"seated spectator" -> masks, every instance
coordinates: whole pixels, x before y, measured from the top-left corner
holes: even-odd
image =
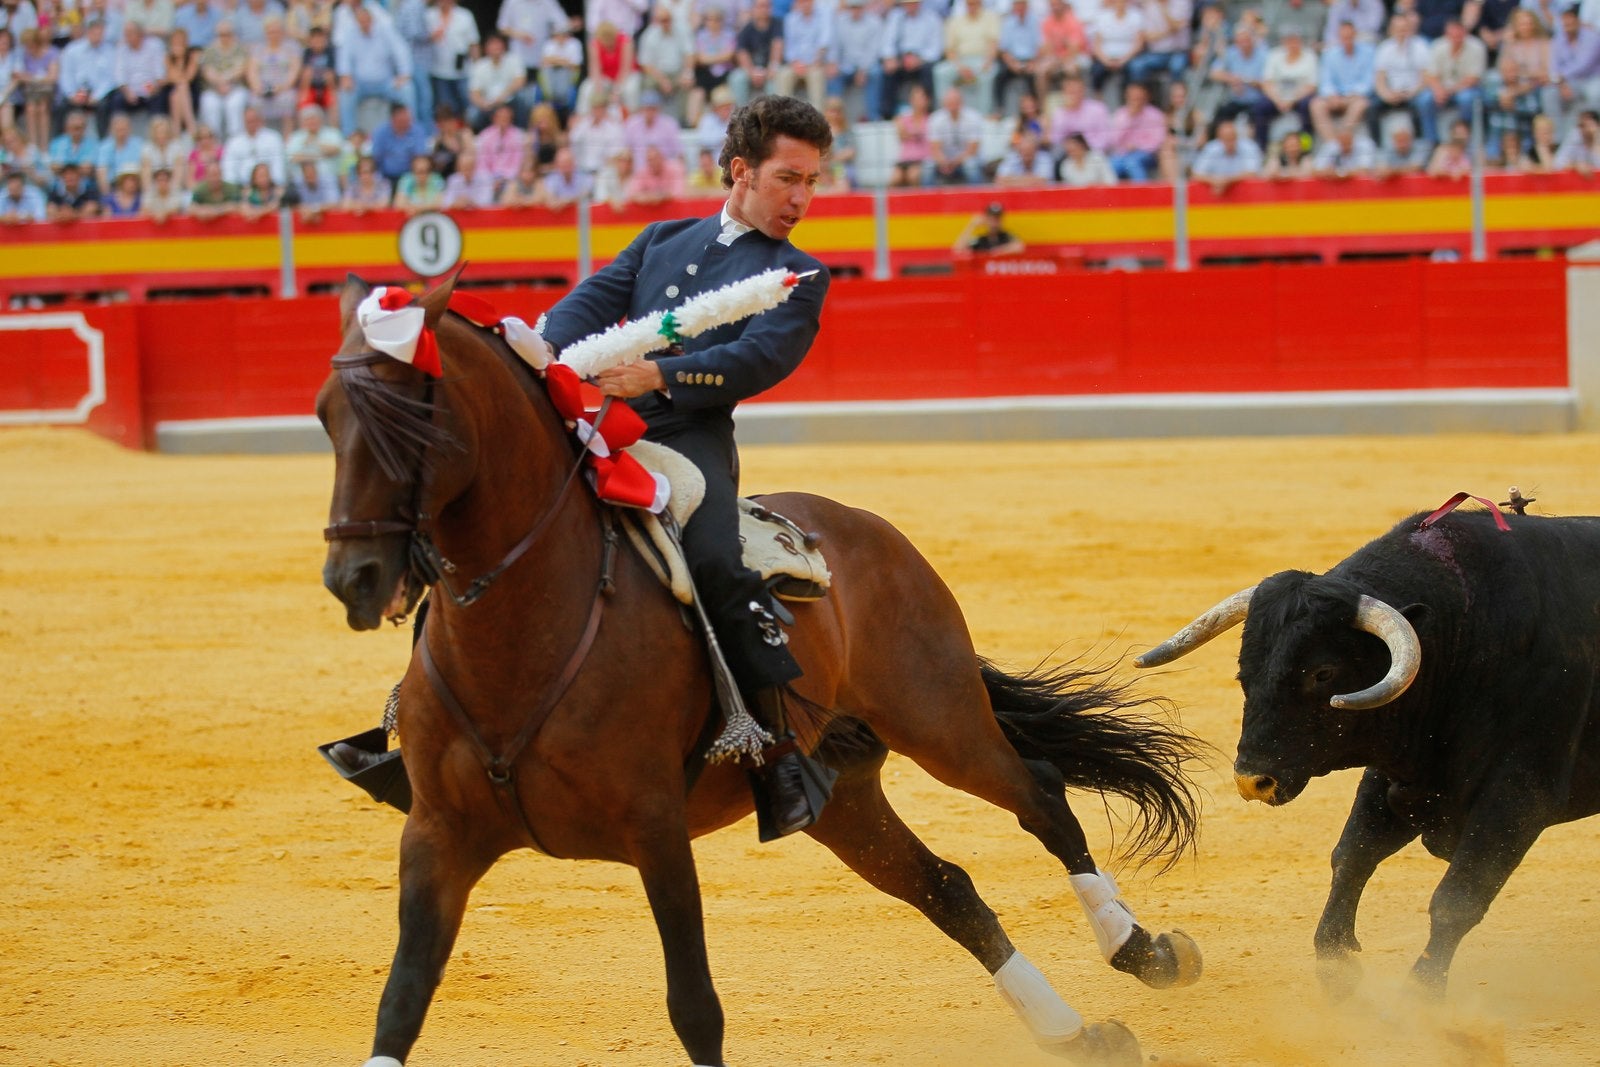
[[[824,161],[823,175],[820,184],[823,188],[835,191],[847,191],[855,185],[855,164],[857,150],[854,132],[846,118],[844,101],[837,97],[832,97],[825,101],[822,111],[833,135],[832,147]]]
[[[959,259],[976,255],[987,256],[1005,256],[1021,254],[1025,249],[1024,244],[1004,228],[1003,207],[998,201],[990,204],[984,212],[971,218],[952,246],[952,254]]]
[[[621,33],[613,23],[606,21],[597,26],[588,40],[588,79],[580,89],[578,103],[581,111],[591,94],[603,88],[609,97],[620,100],[626,106],[638,96],[638,83],[632,36]]]
[[[693,41],[688,26],[677,22],[672,7],[665,3],[658,3],[654,9],[651,20],[637,41],[636,56],[641,89],[653,89],[662,97],[664,110],[676,121],[682,121],[686,115],[689,95],[694,83]]]
[[[392,23],[386,19],[380,22],[366,4],[354,7],[354,22],[345,45],[335,47],[335,55],[341,132],[348,137],[357,126],[359,106],[363,100],[374,98],[388,100],[392,106],[410,105],[414,99],[412,80],[427,77],[426,72],[413,70],[412,49],[402,39]]]
[[[115,173],[109,187],[109,193],[102,201],[103,212],[105,217],[116,219],[137,218],[141,213],[142,189],[139,169],[134,166],[126,166]]]
[[[371,154],[377,161],[380,174],[398,189],[398,181],[410,174],[415,156],[429,154],[429,139],[415,121],[408,106],[398,103],[391,105],[389,121],[373,133]]]
[[[1129,79],[1150,84],[1177,84],[1188,69],[1193,37],[1191,28],[1194,14],[1192,0],[1142,0],[1141,13],[1144,26],[1144,49],[1129,64]]]
[[[6,169],[0,189],[0,225],[14,225],[33,222],[45,222],[48,217],[48,206],[44,194],[28,180],[28,175],[22,170],[14,167]]]
[[[1243,114],[1249,115],[1258,145],[1264,145],[1274,108],[1262,89],[1266,71],[1267,53],[1258,43],[1254,33],[1247,24],[1235,28],[1233,43],[1210,72],[1210,79],[1222,87],[1224,94],[1222,102],[1215,111],[1215,119],[1229,121]]]
[[[930,99],[920,85],[914,85],[910,91],[907,108],[894,119],[898,145],[898,151],[891,176],[890,185],[898,187],[915,187],[923,184],[925,169],[930,165],[931,153],[928,128],[930,120]]]
[[[99,149],[99,140],[90,132],[88,112],[74,111],[69,113],[64,121],[63,132],[50,142],[48,156],[52,169],[58,172],[66,163],[75,163],[85,167],[93,167],[98,163]]]
[[[539,87],[545,99],[553,104],[564,120],[575,107],[583,61],[583,49],[565,22],[558,21],[553,25],[551,35],[542,47],[539,74]]]
[[[1271,39],[1281,41],[1292,31],[1297,32],[1309,52],[1315,53],[1321,48],[1330,10],[1325,0],[1264,0],[1261,11],[1267,35]]]
[[[1273,180],[1308,178],[1314,175],[1313,157],[1307,150],[1309,135],[1302,132],[1291,132],[1281,137],[1266,160],[1263,176]]]
[[[97,137],[105,131],[116,86],[115,46],[106,39],[106,26],[102,16],[92,15],[85,20],[83,36],[71,41],[61,51],[58,62],[58,111],[84,111],[95,116]]]
[[[325,114],[320,106],[309,104],[299,108],[296,128],[286,142],[287,161],[297,169],[303,164],[310,163],[337,186],[339,160],[343,150],[343,139],[338,132],[325,124]]]
[[[468,151],[458,158],[455,172],[446,180],[440,206],[443,210],[486,208],[494,205],[497,191],[495,180],[480,169],[475,155]]]
[[[1055,162],[1048,153],[1042,150],[1037,136],[1029,133],[1022,136],[1000,161],[994,176],[995,184],[1005,186],[1039,186],[1048,184],[1053,180],[1055,172]]]
[[[286,177],[286,149],[284,139],[278,131],[266,126],[259,111],[253,107],[247,107],[243,113],[243,127],[226,142],[221,156],[224,180],[243,187],[252,183],[252,171],[259,164],[265,164],[269,169],[274,185],[281,187]]]
[[[1014,147],[1024,134],[1034,135],[1042,146],[1047,144],[1047,132],[1039,99],[1030,92],[1024,92],[1018,99],[1014,120],[1008,144]]]
[[[785,60],[782,24],[773,18],[771,0],[752,0],[749,19],[736,32],[736,62],[727,82],[740,106],[754,96],[765,94],[788,95],[792,85],[792,77]]]
[[[494,110],[491,124],[476,137],[476,150],[480,168],[493,182],[504,183],[514,178],[530,147],[527,134],[513,123],[513,110],[510,103],[503,103]]]
[[[392,185],[379,171],[376,160],[370,156],[362,156],[356,163],[353,175],[345,191],[342,210],[358,215],[387,208],[390,204],[392,196]]]
[[[923,184],[979,184],[985,179],[979,155],[983,131],[983,121],[979,113],[965,105],[965,100],[959,88],[947,89],[940,110],[928,117],[927,130],[929,157],[924,167]]]
[[[562,210],[589,195],[593,187],[593,179],[577,169],[574,155],[570,147],[563,146],[557,150],[554,160],[542,181],[542,201],[553,210]]]
[[[541,171],[551,165],[559,149],[568,145],[569,139],[553,106],[548,103],[538,103],[532,109],[529,125],[530,148]]]
[[[496,33],[491,33],[484,41],[484,54],[472,62],[466,84],[467,98],[466,121],[476,133],[488,124],[495,109],[503,105],[511,105],[516,115],[516,101],[526,82],[526,70],[517,59],[508,53],[505,39]],[[525,120],[525,116],[517,116],[519,122]]]
[[[281,18],[284,12],[283,5],[277,0],[239,0],[232,6],[232,16],[240,41],[248,47],[261,43],[265,40],[265,23],[271,18],[276,17]]]
[[[1560,116],[1566,116],[1576,109],[1600,109],[1600,28],[1582,25],[1578,5],[1574,2],[1560,13],[1560,28],[1551,41],[1551,70],[1561,109]]]
[[[1420,125],[1425,137],[1437,135],[1432,95],[1425,91],[1424,78],[1432,60],[1429,48],[1414,32],[1416,17],[1403,11],[1390,19],[1388,37],[1377,47],[1374,57],[1375,86],[1372,99],[1378,123],[1390,112],[1403,112]]]
[[[1089,69],[1089,46],[1086,28],[1073,10],[1069,0],[1049,0],[1048,13],[1039,24],[1040,46],[1035,92],[1041,99],[1047,99],[1054,86],[1070,76],[1085,77]]]
[[[1371,45],[1359,40],[1354,22],[1340,23],[1336,45],[1325,50],[1321,58],[1319,91],[1308,106],[1319,143],[1333,142],[1339,129],[1353,129],[1363,120],[1375,89],[1374,51]]]
[[[1127,71],[1130,63],[1143,51],[1145,39],[1143,17],[1127,0],[1106,0],[1097,16],[1087,24],[1087,30],[1091,62],[1090,77],[1093,89],[1098,93],[1102,91],[1106,83],[1113,78],[1124,83],[1128,80]]]
[[[542,180],[531,160],[525,160],[513,179],[505,183],[499,194],[498,203],[500,207],[519,208],[533,207],[546,203]]]
[[[467,59],[480,40],[476,20],[473,15],[454,0],[433,0],[426,10],[426,27],[432,41],[430,68],[426,73],[432,89],[433,104],[446,104],[459,114],[467,115],[468,103],[466,96]],[[422,77],[424,72],[416,71],[415,76]]]
[[[141,165],[144,145],[141,139],[133,135],[131,120],[126,112],[117,112],[111,119],[108,136],[100,142],[96,157],[95,176],[98,187],[110,190],[113,181],[123,170],[130,169],[138,170]]]
[[[13,127],[0,132],[0,170],[18,170],[24,173],[29,183],[39,187],[41,191],[54,178],[46,154],[36,145],[27,140],[20,128]]]
[[[1212,136],[1196,156],[1191,169],[1194,177],[1208,185],[1214,194],[1221,196],[1239,180],[1260,176],[1264,161],[1262,150],[1253,140],[1239,138],[1236,120],[1220,120],[1215,124]]]
[[[1003,115],[1013,112],[1006,98],[1011,86],[1020,82],[1023,96],[1039,96],[1048,91],[1048,86],[1041,87],[1041,69],[1040,56],[1042,44],[1040,20],[1032,13],[1030,0],[1011,0],[1010,9],[1000,23],[992,101],[986,101],[991,113]]]
[[[150,185],[143,198],[142,209],[145,217],[156,223],[163,223],[169,218],[186,213],[189,196],[179,185],[176,177],[178,170],[172,166],[158,165],[153,169]]]
[[[338,81],[337,60],[326,29],[315,25],[310,31],[301,59],[298,102],[301,106],[314,105],[321,108],[326,115],[342,115],[338,99]]]
[[[209,0],[190,0],[176,9],[174,17],[174,28],[184,32],[191,47],[203,50],[210,47],[216,37],[218,27],[225,16],[219,6],[213,6]]]
[[[934,92],[933,68],[943,55],[943,24],[939,15],[918,0],[897,0],[885,21],[880,57],[883,95],[879,113],[887,119],[898,114],[901,94],[913,85],[919,86],[931,101]]]
[[[981,115],[986,108],[995,108],[995,92],[1001,23],[994,12],[986,9],[983,0],[964,0],[946,19],[943,28],[943,57],[934,67],[935,96],[942,101],[952,86],[962,92],[966,105]]]
[[[721,86],[711,92],[709,109],[705,110],[695,127],[695,143],[699,148],[710,150],[716,158],[720,158],[721,150],[726,137],[727,126],[734,107],[733,93],[725,86]]]
[[[1267,129],[1258,129],[1259,142],[1263,148],[1272,122],[1279,117],[1293,114],[1297,116],[1302,129],[1311,129],[1310,103],[1319,86],[1319,69],[1317,55],[1304,47],[1299,29],[1291,27],[1283,38],[1281,45],[1268,53],[1262,84],[1263,93],[1272,108],[1267,113]]]
[[[248,52],[238,38],[232,21],[225,19],[217,24],[215,41],[201,53],[199,68],[202,87],[199,100],[199,120],[221,136],[226,136],[242,128],[244,111],[250,99],[246,78],[249,60]]]
[[[1160,110],[1151,105],[1149,89],[1142,83],[1133,82],[1126,87],[1124,104],[1111,117],[1111,133],[1106,150],[1113,169],[1121,179],[1131,181],[1146,181],[1157,162],[1157,154],[1167,136],[1165,117]]]
[[[1558,142],[1556,121],[1550,116],[1541,114],[1533,119],[1531,141],[1527,152],[1520,154],[1516,161],[1517,169],[1523,173],[1543,174],[1554,173],[1559,169],[1557,163],[1560,147]],[[1502,156],[1503,163],[1507,154],[1503,151]]]
[[[24,30],[19,36],[21,47],[21,68],[25,134],[28,142],[41,150],[48,146],[53,103],[55,98],[59,72],[59,52],[50,42],[43,28],[34,27]]]
[[[1111,139],[1110,112],[1099,99],[1087,95],[1086,85],[1082,77],[1071,73],[1062,83],[1062,104],[1050,118],[1049,143],[1064,149],[1066,139],[1072,134],[1081,134],[1092,150],[1103,151]]]
[[[1372,177],[1376,163],[1376,146],[1363,128],[1352,129],[1341,125],[1333,138],[1320,144],[1314,159],[1314,172],[1318,178],[1341,180],[1357,177]]]
[[[1205,117],[1212,116],[1227,93],[1227,86],[1210,78],[1210,74],[1224,59],[1231,44],[1231,37],[1222,7],[1219,3],[1201,3],[1189,57],[1189,73],[1184,82],[1194,94],[1194,109]]]
[[[112,112],[147,114],[157,100],[164,82],[166,63],[164,42],[148,32],[140,22],[125,19],[122,39],[114,53],[114,79],[116,87],[111,97]]]
[[[635,170],[642,166],[647,150],[652,147],[659,149],[665,158],[682,160],[681,129],[676,121],[662,111],[663,100],[652,88],[641,92],[638,111],[628,118],[624,126],[626,146],[635,153]]]
[[[1384,21],[1387,17],[1386,5],[1380,0],[1330,0],[1324,34],[1325,50],[1335,47],[1341,39],[1341,26],[1351,25],[1355,40],[1376,47],[1381,35]]]
[[[630,150],[624,149],[612,155],[595,177],[594,201],[608,203],[613,209],[619,209],[626,205],[628,185],[634,173],[633,154]]]
[[[1580,113],[1575,128],[1562,143],[1556,157],[1556,170],[1572,170],[1585,177],[1591,177],[1600,167],[1600,112],[1587,110]]]
[[[100,196],[93,180],[82,165],[75,162],[68,162],[61,167],[58,176],[47,197],[47,214],[50,221],[67,222],[96,217],[100,214]]]
[[[434,172],[447,180],[455,171],[456,161],[463,153],[472,152],[478,155],[481,170],[484,158],[477,146],[477,140],[471,128],[447,105],[440,104],[435,110],[434,117],[435,129],[429,153],[433,161]]]
[[[658,147],[651,145],[645,151],[643,166],[637,167],[627,182],[625,196],[628,203],[652,205],[683,198],[685,191],[685,182],[683,165],[680,158],[668,158]]]
[[[882,70],[879,57],[884,31],[884,17],[864,0],[843,0],[843,5],[833,17],[832,39],[828,54],[829,76],[826,91],[829,96],[843,98],[851,122],[879,119],[882,97]]]
[[[708,149],[700,149],[697,154],[697,165],[690,171],[686,180],[686,186],[689,196],[713,196],[722,195],[726,192],[721,184],[721,169],[716,158]]]
[[[176,134],[181,137],[191,136],[197,124],[196,105],[197,92],[201,88],[200,73],[200,61],[203,50],[190,43],[182,27],[174,29],[167,39],[163,54],[162,78],[153,110],[164,113],[170,118]]]
[[[148,137],[143,144],[139,162],[143,184],[148,194],[155,169],[164,166],[174,171],[175,181],[181,189],[185,183],[182,178],[185,171],[184,164],[188,155],[188,146],[174,137],[173,122],[165,116],[159,116],[151,120],[148,130]]]
[[[1380,148],[1378,155],[1377,176],[1382,178],[1421,174],[1426,170],[1432,160],[1428,144],[1418,139],[1409,123],[1397,122],[1391,128],[1388,146]]]
[[[1466,121],[1458,118],[1451,123],[1449,137],[1436,146],[1431,154],[1426,171],[1429,176],[1443,178],[1465,178],[1472,172],[1472,164],[1470,127]],[[1512,152],[1513,157],[1520,156],[1520,147]]]
[[[246,77],[252,106],[257,109],[265,123],[284,133],[288,132],[295,115],[300,95],[300,73],[303,49],[301,45],[287,36],[281,16],[271,15],[263,21],[264,41],[250,46]]]
[[[1499,85],[1490,114],[1491,131],[1496,141],[1500,132],[1510,128],[1524,135],[1530,129],[1532,116],[1541,112],[1558,116],[1560,112],[1559,95],[1551,82],[1550,41],[1544,35],[1537,16],[1528,8],[1519,8],[1511,17],[1509,34],[1501,46],[1496,69]]]
[[[737,47],[734,30],[726,24],[724,12],[719,7],[710,7],[705,10],[703,23],[695,32],[692,58],[694,85],[687,107],[688,114],[698,123],[703,111],[705,100],[723,90],[731,103],[733,90],[727,88],[728,78],[736,63]]]
[[[1104,154],[1091,148],[1084,134],[1074,132],[1067,135],[1064,141],[1064,155],[1059,166],[1059,174],[1062,184],[1073,187],[1109,186],[1117,184],[1117,176]]]
[[[436,210],[442,206],[445,186],[444,179],[433,172],[431,159],[426,153],[413,156],[408,172],[400,178],[395,187],[394,206],[414,215],[423,211]]]
[[[315,223],[320,220],[327,211],[336,210],[340,207],[343,197],[331,166],[325,167],[322,161],[312,158],[303,158],[293,166],[292,198],[298,215],[306,221]]]
[[[247,182],[242,194],[239,212],[244,219],[253,220],[277,211],[281,204],[283,189],[269,164],[263,161],[255,163],[250,170]]]
[[[333,5],[327,0],[288,0],[283,17],[286,32],[290,38],[302,44],[308,41],[313,31],[317,29],[331,31],[333,16]]]
[[[185,166],[186,173],[181,183],[184,188],[191,188],[203,179],[206,164],[217,163],[220,167],[222,147],[211,128],[202,123],[196,130],[193,148],[188,154]]]
[[[1443,35],[1429,47],[1429,62],[1423,78],[1427,100],[1418,100],[1424,121],[1422,132],[1425,139],[1438,140],[1438,112],[1452,106],[1460,117],[1470,116],[1479,97],[1481,84],[1487,69],[1487,51],[1481,40],[1468,34],[1459,18],[1452,18],[1446,22]]]
[[[588,110],[581,109],[574,114],[568,125],[569,143],[574,152],[579,170],[592,176],[604,168],[608,160],[627,145],[627,135],[619,111],[612,109],[609,92],[598,89],[591,95]]]

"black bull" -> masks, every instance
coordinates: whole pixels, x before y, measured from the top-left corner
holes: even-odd
[[[1331,889],[1314,938],[1325,977],[1348,981],[1359,949],[1354,923],[1361,893],[1379,863],[1419,836],[1429,852],[1450,864],[1430,903],[1430,940],[1412,972],[1425,987],[1442,994],[1453,955],[1545,827],[1600,812],[1600,714],[1591,715],[1600,684],[1600,518],[1508,517],[1510,533],[1497,529],[1489,513],[1456,513],[1423,530],[1420,515],[1404,521],[1322,575],[1287,570],[1229,598],[1139,660],[1140,667],[1167,663],[1243,620],[1239,678],[1246,698],[1234,777],[1243,797],[1277,805],[1293,800],[1313,777],[1349,767],[1366,767],[1333,857]]]

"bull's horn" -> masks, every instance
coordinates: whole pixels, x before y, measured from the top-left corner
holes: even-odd
[[[1248,614],[1250,601],[1257,587],[1251,586],[1232,595],[1201,615],[1169,639],[1135,659],[1135,666],[1145,668],[1163,665],[1177,659],[1243,621]]]
[[[1378,707],[1397,699],[1410,685],[1419,671],[1421,653],[1419,640],[1413,627],[1401,612],[1383,601],[1362,594],[1359,600],[1353,626],[1381,638],[1389,649],[1391,660],[1389,671],[1377,684],[1355,693],[1334,695],[1329,701],[1333,708],[1363,710]]]

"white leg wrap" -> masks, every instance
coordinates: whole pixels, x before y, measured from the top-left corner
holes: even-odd
[[[1078,1036],[1083,1026],[1082,1016],[1061,998],[1038,969],[1017,951],[993,976],[999,993],[1031,1031],[1036,1042],[1045,1046],[1061,1044]]]
[[[388,1056],[382,1056],[369,1059],[362,1067],[404,1067],[400,1060]]]
[[[1068,877],[1089,921],[1104,959],[1109,962],[1131,935],[1135,922],[1134,915],[1120,897],[1120,892],[1112,876],[1097,869],[1096,874],[1075,874]]]

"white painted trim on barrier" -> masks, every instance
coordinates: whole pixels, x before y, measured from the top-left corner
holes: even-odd
[[[1568,383],[1577,395],[1577,428],[1584,430],[1600,430],[1600,264],[1569,265],[1566,273],[1568,369]]]
[[[73,408],[17,411],[0,410],[0,425],[31,425],[87,422],[90,412],[105,402],[107,397],[103,332],[91,326],[82,312],[0,314],[0,331],[38,331],[68,329],[85,345],[88,359],[89,389]]]

